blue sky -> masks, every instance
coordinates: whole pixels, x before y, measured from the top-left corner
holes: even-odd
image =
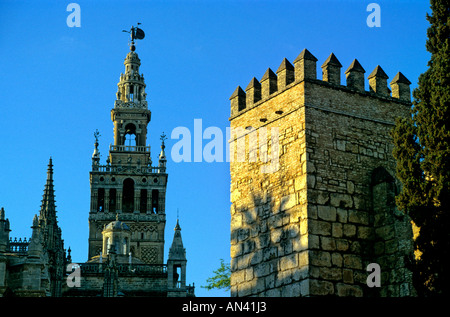
[[[90,197],[89,178],[95,130],[100,130],[100,151],[105,162],[109,144],[113,142],[113,125],[110,118],[120,73],[124,71],[123,61],[128,51],[128,34],[121,32],[140,21],[147,37],[136,45],[141,61],[152,119],[149,125],[148,144],[152,146],[152,160],[157,161],[160,144],[159,135],[164,131],[168,136],[177,127],[186,127],[193,132],[194,119],[202,119],[203,129],[212,126],[225,130],[229,123],[229,97],[238,84],[245,88],[253,76],[260,79],[268,67],[276,70],[284,57],[292,62],[305,47],[316,56],[319,78],[321,65],[332,51],[343,65],[341,77],[345,85],[344,71],[356,57],[368,74],[379,64],[391,79],[400,71],[417,87],[418,76],[426,70],[430,54],[425,49],[427,22],[424,14],[430,11],[428,1],[276,1],[76,1],[81,7],[81,27],[68,28],[66,7],[72,1],[15,1],[1,0],[0,5],[0,124],[2,131],[0,155],[0,203],[11,223],[11,237],[30,237],[33,215],[39,212],[49,157],[53,158],[58,217],[66,247],[71,247],[73,260],[78,263],[87,261],[89,201]],[[195,283],[197,296],[228,296],[226,292],[200,289],[218,266],[221,258],[229,262],[230,218],[229,185],[229,164],[225,162],[173,162],[169,154],[168,167],[169,179],[166,200],[166,259],[172,238],[178,209],[182,234],[188,257],[187,283]],[[381,9],[381,27],[367,27],[367,5],[372,2],[379,4]],[[177,140],[168,139],[166,143],[168,153]],[[203,139],[203,146],[210,141]]]

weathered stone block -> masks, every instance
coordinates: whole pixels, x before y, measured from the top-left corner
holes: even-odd
[[[242,225],[242,214],[240,213],[235,213],[231,218],[231,227],[234,228],[240,228]]]
[[[309,234],[308,237],[309,239],[308,244],[308,248],[312,250],[315,249],[319,249],[320,247],[320,243],[319,236],[311,234]]]
[[[257,219],[257,209],[255,208],[251,208],[243,212],[242,213],[242,220],[247,224],[254,224]]]
[[[250,265],[255,265],[261,262],[263,258],[263,250],[259,249],[260,250],[255,250],[252,254]]]
[[[360,256],[351,254],[345,254],[344,253],[343,258],[344,267],[349,268],[358,269],[362,269],[362,261]]]
[[[338,251],[347,251],[349,248],[349,242],[347,240],[343,239],[337,239],[336,242],[336,247]]]
[[[369,205],[370,205],[367,198],[361,195],[352,195],[353,200],[354,204],[354,208],[358,210],[369,210]]]
[[[299,268],[294,270],[293,277],[294,280],[298,281],[303,280],[310,276],[310,271],[309,273],[310,267],[308,266],[303,266],[301,262]]]
[[[293,250],[294,252],[298,251],[302,251],[307,249],[308,247],[308,235],[305,234],[300,236],[300,238],[294,239],[293,240]]]
[[[321,266],[325,266],[327,267],[331,266],[331,256],[329,252],[319,251],[309,251],[310,258],[309,259],[309,263],[312,265]]]
[[[346,223],[348,218],[348,213],[346,209],[338,208],[336,210],[337,217],[337,221],[341,222],[342,223]]]
[[[319,278],[327,280],[336,281],[341,280],[342,278],[342,270],[341,268],[327,267],[320,267],[319,269],[320,273],[319,274]]]
[[[309,190],[308,194],[312,202],[314,202],[318,204],[319,205],[323,205],[327,204],[330,198],[330,193],[325,191],[319,190]]]
[[[234,284],[239,284],[245,281],[245,270],[240,270],[238,271],[234,271],[231,277],[231,281],[230,279],[231,284],[236,285]]]
[[[263,251],[263,261],[265,261],[277,258],[278,254],[278,248],[276,247],[266,247]]]
[[[331,251],[336,249],[336,246],[335,239],[330,237],[321,237],[321,247],[322,249],[327,251]]]
[[[323,235],[328,236],[326,235],[331,235],[331,223],[323,221],[315,220],[310,220],[309,223],[308,229],[309,233],[319,235]]]
[[[355,186],[353,182],[351,181],[347,181],[346,185],[347,189],[347,191],[349,194],[353,194],[355,190]]]
[[[372,227],[360,226],[359,226],[357,230],[357,235],[358,239],[366,240],[370,240],[373,239],[374,231]]]
[[[288,195],[281,198],[280,209],[282,211],[288,210],[289,209],[296,205],[296,196],[293,192],[293,194]]]
[[[333,252],[331,256],[332,264],[333,266],[342,267],[343,262],[343,258],[341,254],[336,252]]]
[[[253,283],[251,282],[241,282],[238,286],[238,293],[237,291],[239,297],[244,297],[249,295],[252,293]]]
[[[253,273],[256,278],[258,278],[266,276],[270,274],[270,268],[268,263],[266,262],[262,262],[254,266],[254,269]]]
[[[362,297],[363,295],[363,291],[361,287],[359,286],[340,283],[336,284],[336,293],[338,296],[345,297]]]
[[[253,283],[252,294],[257,294],[262,293],[264,292],[266,288],[265,282],[266,281],[262,278],[258,279],[255,279]]]
[[[238,241],[242,241],[248,238],[250,234],[250,230],[247,228],[240,228],[242,229],[238,229],[237,234],[237,239]]]
[[[238,256],[242,254],[242,244],[234,244],[236,245],[231,245],[230,250],[230,256],[233,258]]]
[[[356,210],[349,210],[348,213],[348,221],[354,223],[368,225],[369,223],[369,216],[368,212]]]
[[[354,205],[353,204],[352,196],[348,194],[335,193],[331,193],[330,196],[330,202],[331,206],[343,208],[350,208]]]
[[[356,226],[351,224],[343,224],[343,233],[345,237],[354,237],[356,233]]]
[[[321,205],[317,206],[319,220],[320,219],[328,221],[336,221],[336,208],[334,207],[328,206],[324,206]]]
[[[247,240],[243,242],[243,252],[244,254],[252,252],[255,250],[255,242],[253,240],[247,239]]]
[[[350,269],[343,269],[343,282],[347,284],[353,284],[354,282],[353,275],[353,271]]]
[[[295,191],[299,191],[299,190],[307,188],[306,187],[306,178],[303,174],[295,179],[294,184]]]
[[[339,238],[343,236],[343,227],[341,223],[333,223],[332,226],[332,236],[336,238]]]
[[[261,249],[265,248],[269,245],[270,241],[270,233],[261,233],[256,239],[256,247],[257,249]]]
[[[281,290],[279,289],[273,288],[275,289],[269,289],[265,292],[265,296],[268,297],[280,297],[281,295]]]
[[[254,276],[253,275],[253,266],[252,268],[251,266],[246,269],[245,270],[245,280],[248,281],[252,280]]]
[[[279,261],[279,269],[282,271],[294,268],[298,266],[298,256],[296,252],[295,254],[294,254],[287,256],[281,257]]]
[[[333,295],[334,293],[334,286],[332,282],[324,281],[320,280],[312,279],[311,278],[309,287],[310,293],[310,295],[315,296],[313,295],[320,296]]]
[[[276,277],[275,282],[275,287],[279,288],[280,286],[285,285],[291,284],[293,281],[292,274],[294,270],[283,270],[285,271],[279,270]]]
[[[284,232],[282,228],[276,228],[271,231],[271,239],[272,243],[279,243],[282,237]]]
[[[264,280],[265,284],[265,290],[270,289],[275,287],[275,274],[270,274],[272,275],[265,276],[265,277],[260,279],[260,280]]]

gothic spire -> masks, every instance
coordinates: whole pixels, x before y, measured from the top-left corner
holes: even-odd
[[[63,242],[61,238],[61,230],[58,225],[57,221],[56,210],[54,187],[53,180],[53,168],[52,159],[50,156],[47,172],[47,179],[45,184],[43,197],[39,217],[39,225],[40,231],[42,235],[43,240],[42,240],[44,248],[57,252],[63,250]]]
[[[46,183],[44,189],[43,197],[41,206],[39,219],[47,224],[56,223],[56,210],[55,199],[53,179],[53,168],[52,159],[50,156],[47,172],[47,178]]]
[[[47,252],[51,266],[49,277],[50,281],[50,290],[51,296],[59,297],[61,294],[62,287],[61,282],[63,278],[63,269],[65,257],[64,246],[61,230],[58,225],[57,221],[55,199],[53,179],[53,166],[52,159],[50,156],[47,172],[47,176],[39,217],[39,221],[36,216],[33,220],[33,234],[35,238],[31,240],[38,245],[32,246],[32,253],[38,256],[41,248]]]

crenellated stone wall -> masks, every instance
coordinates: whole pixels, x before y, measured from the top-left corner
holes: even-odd
[[[410,296],[415,294],[407,265],[413,251],[411,224],[409,219],[395,208],[394,198],[399,185],[395,178],[395,161],[392,155],[392,142],[389,134],[397,117],[407,117],[410,104],[409,81],[399,72],[391,83],[392,97],[387,87],[387,76],[379,65],[369,76],[369,91],[365,91],[364,70],[356,59],[345,72],[347,80],[346,86],[340,84],[341,64],[333,53],[322,65],[322,81],[316,78],[316,58],[305,49],[294,62],[294,66],[284,59],[275,75],[269,68],[259,83],[254,77],[244,92],[239,86],[231,97],[231,130],[242,132],[233,134],[230,140],[230,153],[243,152],[245,139],[245,160],[238,160],[236,156],[230,156],[231,190],[231,296]],[[369,288],[365,280],[370,273],[366,270],[368,263],[378,263],[381,269],[381,288]],[[265,152],[273,160],[277,154],[278,167],[267,174],[261,167],[268,162],[262,159]],[[279,138],[271,138],[271,131],[276,131]]]

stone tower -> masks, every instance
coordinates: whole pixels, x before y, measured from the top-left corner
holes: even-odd
[[[147,127],[151,118],[151,112],[148,108],[146,98],[144,76],[139,73],[140,61],[133,42],[124,62],[125,72],[120,77],[114,107],[111,111],[111,119],[114,124],[114,143],[110,145],[106,165],[100,165],[100,154],[98,148],[98,131],[95,135],[96,139],[94,152],[92,156],[92,171],[90,172],[91,200],[89,220],[89,259],[98,256],[102,251],[103,238],[102,233],[106,225],[115,220],[118,214],[121,221],[127,224],[130,230],[129,245],[124,249],[115,251],[126,252],[148,264],[162,264],[164,259],[165,201],[165,195],[168,176],[166,172],[166,159],[164,149],[164,137],[162,143],[158,166],[152,167],[150,147],[147,143]]]
[[[364,70],[356,58],[345,72],[346,84],[341,84],[341,64],[333,53],[321,66],[323,79],[317,79],[316,58],[305,48],[292,64],[285,58],[275,73],[269,68],[260,81],[253,77],[245,91],[239,86],[231,96],[230,136],[231,210],[231,296],[409,296],[414,294],[408,262],[413,254],[411,221],[394,207],[399,184],[394,178],[396,163],[393,157],[390,133],[397,117],[409,116],[410,100],[410,82],[399,72],[390,83],[392,95],[387,86],[387,76],[379,65],[368,77],[369,87],[365,89]],[[378,263],[381,271],[381,287],[368,287],[368,263]]]
[[[186,285],[186,260],[178,222],[172,246],[176,251],[174,256],[171,248],[167,264],[164,263],[164,236],[166,220],[165,200],[168,176],[166,171],[165,134],[161,135],[161,148],[156,166],[152,165],[150,146],[147,145],[147,129],[151,116],[146,99],[144,76],[139,73],[140,60],[135,50],[134,39],[143,39],[143,30],[133,27],[130,50],[125,59],[125,73],[121,74],[114,107],[111,111],[111,119],[114,124],[114,143],[110,145],[105,165],[100,165],[100,153],[98,147],[99,132],[94,132],[95,144],[90,175],[91,193],[91,206],[89,216],[89,241],[88,262],[78,264],[81,278],[79,286],[73,287],[68,285],[63,291],[63,296],[74,297],[188,297],[195,296],[195,285]],[[139,33],[141,38],[133,36]]]

